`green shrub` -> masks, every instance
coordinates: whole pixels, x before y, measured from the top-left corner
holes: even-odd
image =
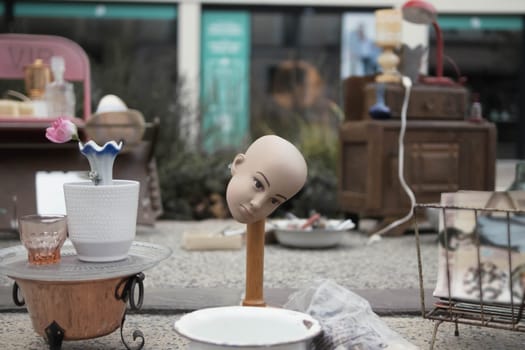
[[[165,218],[186,220],[197,219],[203,219],[212,216],[208,203],[213,194],[218,194],[224,199],[226,187],[230,177],[230,172],[227,166],[233,158],[233,154],[216,154],[209,156],[196,152],[190,152],[186,151],[180,153],[171,159],[159,164],[159,174],[162,192]]]

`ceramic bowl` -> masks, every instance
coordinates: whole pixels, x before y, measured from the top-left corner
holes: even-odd
[[[294,225],[290,226],[290,220],[282,220],[273,222],[275,237],[280,244],[291,247],[302,248],[327,248],[336,246],[341,243],[345,233],[356,226],[351,222],[347,224],[342,228],[338,228],[338,225],[342,222],[339,220],[328,220],[327,225],[323,228],[309,228],[307,229],[295,228],[300,226],[301,221]]]
[[[306,350],[312,338],[321,333],[321,327],[318,321],[306,314],[290,310],[269,307],[230,306],[204,309],[187,314],[174,323],[174,328],[177,333],[191,341],[188,349],[197,350],[218,350],[235,348],[243,350],[269,348],[273,350]]]

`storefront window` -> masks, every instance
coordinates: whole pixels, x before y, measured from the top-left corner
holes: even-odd
[[[175,4],[141,4],[38,2],[14,2],[12,6],[12,17],[5,21],[9,32],[35,34],[56,35],[71,39],[80,45],[89,56],[91,67],[92,88],[91,94],[94,111],[101,97],[107,94],[115,94],[122,98],[129,107],[141,110],[147,120],[160,115],[165,116],[171,113],[177,81],[177,8]],[[77,115],[82,115],[82,99],[77,97]]]

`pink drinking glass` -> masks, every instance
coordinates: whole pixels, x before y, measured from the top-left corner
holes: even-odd
[[[62,246],[67,236],[67,223],[65,215],[27,215],[19,218],[19,229],[21,241],[27,250],[29,263],[38,265],[58,263],[61,257],[60,252]]]

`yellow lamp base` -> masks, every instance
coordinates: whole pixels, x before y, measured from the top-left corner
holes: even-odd
[[[382,73],[384,74],[380,74],[375,77],[375,81],[378,83],[394,83],[396,84],[401,82],[401,75],[399,74],[386,74]]]

